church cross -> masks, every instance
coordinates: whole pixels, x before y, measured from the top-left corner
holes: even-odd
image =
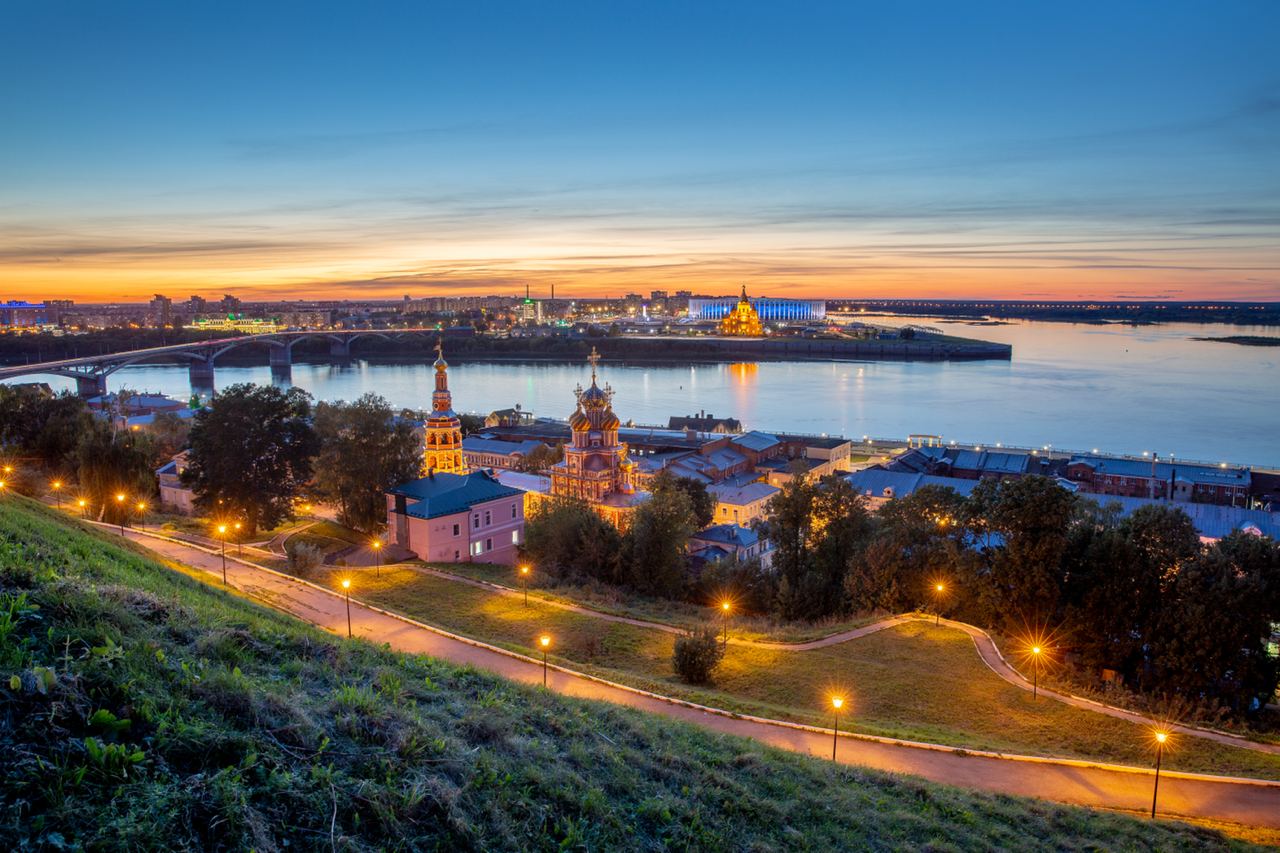
[[[597,351],[594,345],[588,359],[589,363],[591,364],[592,376],[592,382],[595,383],[598,364],[600,360],[600,356]]]

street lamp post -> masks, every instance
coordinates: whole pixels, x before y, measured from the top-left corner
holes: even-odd
[[[51,488],[54,493],[57,507],[61,511],[61,489],[63,484],[61,480],[54,480],[51,484]]]
[[[221,546],[221,555],[223,582],[225,587],[227,584],[226,561],[226,555],[225,551],[227,527],[227,524],[220,524],[217,528]]]
[[[343,579],[341,584],[345,592],[346,608],[348,631],[349,640],[353,636],[352,629],[350,602],[350,579]]]
[[[838,732],[838,725],[839,713],[842,707],[844,701],[842,697],[832,697],[831,701],[833,709],[833,736],[832,759],[835,762],[837,754]]]
[[[381,559],[380,554],[382,546],[382,541],[379,539],[374,539],[371,544],[373,550],[375,554],[376,565],[375,572],[376,577],[380,577],[380,573]]]
[[[1164,746],[1168,738],[1168,734],[1162,730],[1155,733],[1156,745],[1156,758],[1151,817],[1155,819],[1156,813],[1162,754]]]
[[[242,522],[236,521],[233,526],[237,537],[237,552],[238,556],[243,556],[243,540],[241,534]]]
[[[1041,656],[1043,651],[1041,647],[1037,645],[1032,647],[1033,689],[1033,701],[1038,697],[1038,674]]]
[[[936,601],[935,620],[935,626],[940,626],[940,617],[941,601],[943,594],[945,591],[945,585],[940,582],[935,584],[935,597]]]
[[[145,525],[145,512],[147,505],[145,501],[139,501],[136,505],[139,515],[140,524]]]
[[[528,578],[531,570],[528,565],[520,565],[519,571],[524,599],[524,606],[527,607],[528,603]]]
[[[727,649],[729,620],[729,616],[731,608],[731,603],[727,600],[721,601],[721,609],[723,620],[723,641],[722,646]]]
[[[548,668],[547,657],[547,652],[551,639],[549,635],[542,635],[539,640],[540,645],[542,649],[543,663],[543,687],[547,688],[547,672]]]
[[[78,505],[80,509],[83,518],[87,518],[87,501],[84,498],[78,499]]]
[[[124,504],[125,500],[125,495],[122,493],[117,493],[115,497],[120,513],[120,517],[119,521],[120,525],[120,533],[123,537],[124,533],[125,520],[127,513],[127,509]]]

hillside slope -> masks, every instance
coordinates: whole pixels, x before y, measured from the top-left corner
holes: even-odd
[[[15,849],[286,849],[848,849],[852,848],[1197,849],[1231,846],[1211,831],[956,790],[823,763],[611,706],[570,700],[464,669],[335,638],[184,576],[20,498],[0,501],[0,834]]]

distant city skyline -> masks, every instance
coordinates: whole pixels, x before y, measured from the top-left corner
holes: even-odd
[[[245,300],[360,299],[549,292],[565,298],[663,290],[805,298],[1280,300],[1280,5],[1243,1],[1214,4],[805,4],[410,4],[329,6],[325,4],[28,3],[11,5],[0,33],[0,112],[0,300],[62,298],[96,303],[231,293]]]

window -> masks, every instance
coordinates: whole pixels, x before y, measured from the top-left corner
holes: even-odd
[[[480,524],[480,516],[478,513],[473,516],[473,528],[479,528]]]
[[[519,544],[519,530],[512,530],[512,544]]]
[[[455,538],[460,535],[460,525],[456,523],[452,525],[452,534]]]
[[[517,517],[517,505],[513,502],[511,506],[511,518],[514,519]]]
[[[491,551],[493,548],[493,541],[490,537],[484,541],[484,551]]]
[[[455,549],[453,555],[453,560],[457,562],[460,558],[460,553],[459,551]]]
[[[484,523],[486,527],[491,524],[491,511],[484,511]]]
[[[472,556],[477,556],[483,553],[482,548],[482,543],[478,541],[472,543],[470,551]]]

